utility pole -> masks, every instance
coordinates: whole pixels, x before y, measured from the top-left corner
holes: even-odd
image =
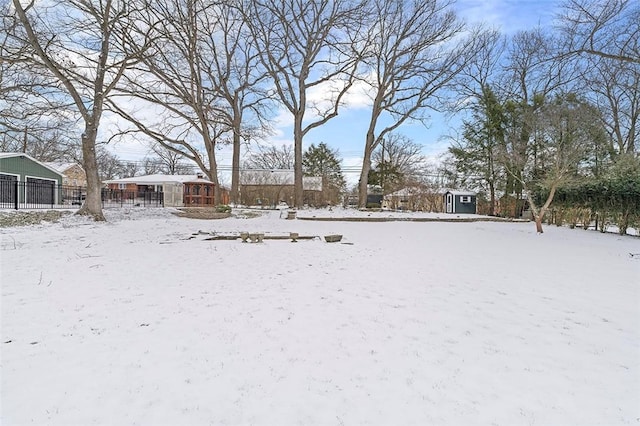
[[[23,139],[22,152],[25,153],[26,153],[27,149],[28,139],[28,131],[27,126],[25,126],[24,131]]]

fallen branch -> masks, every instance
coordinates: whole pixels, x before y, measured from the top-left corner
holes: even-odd
[[[210,237],[203,239],[207,241],[216,240],[236,240],[240,238],[240,236],[238,235],[218,235]]]
[[[213,236],[203,239],[206,241],[224,240],[231,241],[236,240],[242,237],[239,235],[217,235]],[[264,235],[263,238],[265,240],[290,240],[293,238],[289,235]],[[304,240],[311,240],[317,238],[321,238],[318,236],[299,236],[295,239]]]

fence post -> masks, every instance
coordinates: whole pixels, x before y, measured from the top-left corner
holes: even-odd
[[[16,180],[14,185],[15,193],[14,202],[14,206],[15,210],[18,210],[19,206],[19,184],[18,180]]]

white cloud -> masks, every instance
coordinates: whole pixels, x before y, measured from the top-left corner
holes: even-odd
[[[359,80],[355,82],[345,97],[345,107],[349,109],[366,109],[371,107],[373,102],[370,94],[372,89],[370,85],[364,81]]]
[[[312,87],[307,93],[308,106],[307,115],[309,121],[319,118],[314,112],[314,107],[321,110],[326,111],[332,109],[334,100],[338,93],[346,86],[346,81],[337,79],[336,80]],[[338,110],[351,109],[364,109],[370,107],[372,103],[370,94],[371,90],[370,86],[365,81],[357,80],[351,87],[341,100],[342,104]]]
[[[276,115],[273,120],[274,128],[274,136],[281,136],[285,134],[284,130],[293,126],[294,122],[294,118],[292,113],[284,107],[280,107]]]

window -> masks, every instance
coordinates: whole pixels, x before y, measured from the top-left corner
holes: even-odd
[[[472,197],[470,196],[460,196],[460,202],[463,203],[471,203],[472,201]]]
[[[124,183],[119,183],[118,185],[118,189],[122,190],[126,189],[126,184]]]

